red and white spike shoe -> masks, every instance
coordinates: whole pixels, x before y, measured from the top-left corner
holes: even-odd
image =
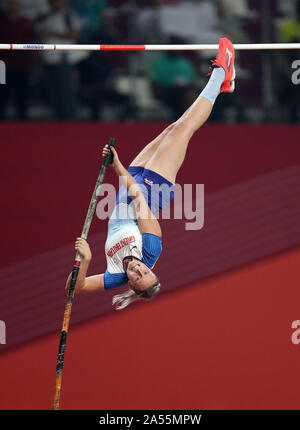
[[[219,43],[219,50],[218,54],[216,58],[212,63],[212,67],[222,67],[225,72],[225,78],[223,83],[221,87],[221,92],[227,92],[232,93],[235,88],[235,79],[236,75],[234,66],[235,54],[234,48],[231,42],[226,38],[220,38]]]

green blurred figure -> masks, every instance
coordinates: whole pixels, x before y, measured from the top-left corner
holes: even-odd
[[[178,51],[168,51],[165,53],[161,54],[156,57],[150,66],[149,76],[155,97],[165,103],[172,113],[172,119],[181,115],[187,108],[195,98],[196,91],[195,87],[196,73],[193,63],[186,58],[183,54]],[[171,37],[169,43],[172,44],[178,44],[182,43],[182,40],[175,37]]]
[[[84,43],[93,42],[94,35],[98,32],[101,25],[101,16],[103,12],[107,6],[107,0],[68,0],[69,6],[79,15],[83,22],[83,26],[81,34],[80,42]]]

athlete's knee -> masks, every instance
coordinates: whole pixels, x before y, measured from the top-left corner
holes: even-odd
[[[173,131],[176,126],[176,122],[174,122],[170,124],[166,129],[166,130],[168,133],[172,131]]]
[[[190,125],[189,121],[184,118],[180,118],[180,119],[170,125],[172,126],[170,132],[175,135],[180,135],[188,133],[190,133],[191,126]]]

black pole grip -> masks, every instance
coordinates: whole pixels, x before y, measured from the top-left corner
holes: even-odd
[[[105,155],[103,163],[106,168],[109,165],[107,164],[112,164],[114,156],[111,150],[110,152],[106,157]],[[108,149],[115,146],[116,140],[115,138],[110,138],[108,145]]]

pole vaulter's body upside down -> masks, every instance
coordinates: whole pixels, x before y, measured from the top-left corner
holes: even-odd
[[[162,234],[160,226],[154,214],[170,204],[174,196],[173,188],[176,180],[176,176],[184,160],[188,144],[192,136],[206,121],[210,115],[215,101],[218,95],[223,92],[233,92],[235,75],[234,61],[235,55],[233,46],[227,38],[221,38],[219,42],[219,52],[212,64],[211,76],[206,86],[199,96],[186,112],[175,122],[170,125],[141,151],[133,161],[127,170],[122,164],[115,149],[111,148],[113,155],[112,167],[121,179],[122,186],[119,191],[115,207],[108,224],[108,233],[105,248],[107,263],[107,269],[105,273],[86,277],[87,272],[91,258],[91,252],[88,244],[83,238],[76,238],[75,248],[82,258],[80,268],[75,287],[75,292],[89,292],[115,288],[128,283],[129,289],[124,293],[114,296],[113,303],[117,309],[122,309],[132,302],[138,299],[150,299],[160,290],[160,282],[152,270],[162,251]],[[168,199],[162,199],[160,195],[155,196],[151,191],[152,184],[166,184],[169,188]],[[108,155],[109,151],[106,146],[103,150],[102,156]],[[122,246],[114,246],[122,241]],[[70,281],[69,275],[67,286]]]

